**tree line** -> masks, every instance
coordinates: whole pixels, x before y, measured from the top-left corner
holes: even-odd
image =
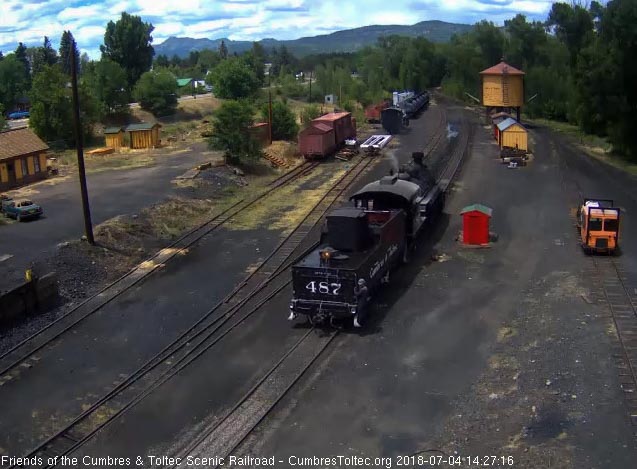
[[[478,22],[468,33],[454,36],[449,43],[435,44],[425,39],[394,36],[380,38],[376,45],[353,53],[318,54],[297,58],[283,46],[267,50],[257,42],[244,54],[230,54],[222,41],[218,50],[192,51],[187,58],[155,56],[152,46],[153,25],[126,13],[106,26],[101,60],[91,61],[74,52],[81,65],[81,98],[84,116],[89,124],[110,115],[128,112],[128,103],[134,99],[156,115],[165,115],[175,111],[179,92],[175,78],[184,76],[204,80],[213,86],[215,95],[222,99],[248,101],[255,113],[264,101],[263,87],[273,84],[272,93],[285,105],[285,97],[320,102],[325,94],[338,94],[340,106],[351,111],[386,97],[392,90],[403,89],[421,90],[441,85],[446,94],[465,99],[467,94],[480,96],[480,71],[497,63],[502,59],[525,72],[525,112],[531,117],[542,117],[575,123],[587,132],[607,137],[617,151],[637,160],[637,132],[633,131],[633,114],[637,107],[635,82],[637,67],[632,58],[636,56],[637,4],[634,0],[611,0],[605,6],[593,0],[589,5],[554,3],[545,21],[531,21],[519,14],[499,26],[487,21]],[[59,51],[53,50],[46,36],[41,47],[28,48],[20,44],[15,52],[0,59],[0,106],[9,111],[26,95],[31,98],[33,126],[44,139],[64,138],[72,140],[68,102],[71,97],[67,88],[72,35],[64,32]],[[270,64],[269,73],[265,71],[265,63]],[[299,80],[297,72],[306,72]]]

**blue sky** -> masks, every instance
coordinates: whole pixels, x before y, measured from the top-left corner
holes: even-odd
[[[438,20],[471,24],[484,18],[499,24],[520,12],[532,19],[545,19],[553,0],[395,0],[390,2],[386,0],[0,0],[0,48],[5,54],[14,50],[19,40],[28,45],[41,45],[44,34],[49,36],[56,50],[63,30],[71,30],[81,50],[93,58],[99,58],[99,46],[102,42],[105,27],[108,21],[117,19],[122,11],[138,15],[155,26],[153,45],[157,44],[172,36],[216,39],[222,37],[238,40],[257,40],[268,37],[279,39],[292,39],[373,24],[412,24],[424,20]]]

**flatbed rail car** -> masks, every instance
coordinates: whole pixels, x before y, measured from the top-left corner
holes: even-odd
[[[613,200],[607,199],[595,199],[585,198],[583,204],[578,208],[577,223],[580,236],[581,245],[586,253],[606,253],[613,254],[619,249],[620,209],[614,206]]]
[[[335,321],[350,320],[356,326],[360,325],[364,316],[368,297],[387,279],[392,268],[399,263],[406,247],[405,225],[405,213],[401,210],[365,210],[358,208],[341,208],[333,211],[327,216],[326,225],[327,230],[323,233],[320,245],[292,268],[293,298],[290,303],[290,314],[288,319],[293,320],[299,315],[305,315],[313,325],[328,321],[335,326]]]

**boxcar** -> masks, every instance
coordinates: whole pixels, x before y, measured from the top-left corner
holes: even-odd
[[[306,159],[320,158],[324,158],[333,153],[336,147],[334,130],[328,126],[322,123],[313,123],[310,126],[300,132],[298,139],[300,152]]]
[[[337,147],[343,145],[346,139],[350,139],[355,138],[355,132],[352,123],[352,117],[350,112],[339,112],[337,113],[328,113],[313,120],[312,123],[320,123],[326,125],[334,130],[335,140]]]

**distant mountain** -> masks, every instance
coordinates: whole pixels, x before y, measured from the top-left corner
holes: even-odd
[[[449,23],[438,21],[424,21],[411,25],[374,25],[339,31],[330,34],[299,38],[295,40],[278,40],[270,38],[257,41],[267,49],[285,45],[291,53],[299,57],[316,53],[345,52],[353,52],[366,46],[375,44],[378,38],[382,36],[396,35],[414,37],[422,36],[434,42],[447,42],[455,34],[459,34],[469,31],[472,25]],[[191,51],[207,49],[217,50],[223,39],[230,53],[240,53],[250,49],[252,45],[252,41],[233,41],[226,38],[214,39],[200,39],[171,37],[162,43],[154,46],[156,56],[160,55],[186,57]]]

